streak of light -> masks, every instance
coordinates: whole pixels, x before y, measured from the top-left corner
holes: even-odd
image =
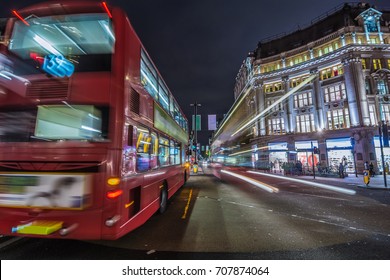
[[[190,190],[186,206],[185,206],[183,214],[181,218],[184,219],[186,219],[187,214],[190,204],[192,196],[192,192],[193,192],[191,188]]]
[[[275,175],[264,173],[252,171],[246,171],[249,173],[256,174],[269,177],[282,179],[300,183],[303,184],[316,187],[325,189],[342,193],[350,195],[355,195],[356,191],[338,187],[326,184],[314,182],[307,181],[299,179],[292,178]]]
[[[313,74],[310,76],[300,84],[292,89],[287,93],[280,98],[274,103],[266,108],[259,114],[257,115],[242,126],[231,135],[232,136],[233,136],[247,127],[269,111],[275,107],[284,100],[286,99],[304,86],[318,76],[316,75],[318,74]]]
[[[279,192],[279,189],[269,185],[256,180],[246,176],[237,174],[229,171],[223,170],[220,171],[223,173],[225,173],[232,176],[240,179],[256,186],[268,192],[272,193],[276,192],[275,193]]]

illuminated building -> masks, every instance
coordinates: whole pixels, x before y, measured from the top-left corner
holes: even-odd
[[[253,166],[264,166],[270,163],[282,164],[299,160],[310,169],[313,147],[317,148],[319,153],[314,155],[314,162],[324,167],[336,168],[344,158],[347,162],[347,173],[362,172],[365,161],[372,162],[381,170],[378,124],[381,120],[390,121],[390,31],[390,11],[384,11],[363,3],[342,5],[315,19],[308,25],[288,34],[279,35],[260,41],[256,49],[250,53],[242,65],[237,76],[234,91],[235,101],[227,116],[214,135],[212,148],[215,153],[225,154],[251,150],[250,158]],[[390,163],[390,148],[384,148],[385,161]]]

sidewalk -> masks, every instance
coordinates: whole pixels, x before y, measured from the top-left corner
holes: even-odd
[[[377,175],[373,177],[370,178],[370,182],[368,186],[364,183],[363,176],[362,174],[358,174],[358,177],[355,176],[355,174],[348,174],[348,176],[344,178],[338,178],[326,177],[316,176],[316,181],[338,182],[342,182],[346,184],[347,185],[354,185],[358,187],[367,189],[386,190],[390,190],[390,175],[386,175],[387,187],[386,189],[383,175]],[[307,180],[313,180],[313,176],[298,176],[298,178],[299,178]]]

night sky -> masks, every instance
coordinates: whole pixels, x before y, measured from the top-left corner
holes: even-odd
[[[233,93],[235,78],[242,63],[248,53],[256,48],[258,42],[268,37],[285,32],[289,33],[309,24],[312,20],[332,10],[346,1],[334,0],[319,1],[315,0],[274,0],[270,1],[260,0],[198,0],[194,1],[182,0],[107,0],[107,4],[119,6],[126,11],[132,24],[165,81],[189,120],[194,111],[190,104],[196,101],[202,104],[197,113],[202,115],[202,132],[198,133],[198,138],[202,145],[206,144],[211,131],[207,131],[207,114],[217,114],[218,118],[228,111],[233,103]],[[18,9],[30,4],[43,2],[38,0],[20,0],[10,1],[2,1],[0,17],[10,17],[12,9]],[[388,1],[366,1],[379,7],[389,7]]]

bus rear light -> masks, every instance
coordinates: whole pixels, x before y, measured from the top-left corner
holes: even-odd
[[[112,199],[116,198],[122,195],[123,193],[123,191],[119,189],[117,190],[110,191],[106,193],[107,198]]]
[[[111,177],[113,178],[109,178],[107,181],[107,184],[112,187],[116,186],[120,184],[120,178],[115,177]]]
[[[105,223],[106,226],[111,227],[117,223],[120,219],[120,215],[117,215],[113,216],[113,217],[106,220]]]
[[[12,12],[18,19],[22,21],[25,25],[30,26],[28,22],[15,10],[12,11]]]
[[[107,5],[106,2],[102,2],[102,4],[105,10],[109,17],[110,18],[112,18],[112,14],[111,14],[110,10],[109,10]]]

